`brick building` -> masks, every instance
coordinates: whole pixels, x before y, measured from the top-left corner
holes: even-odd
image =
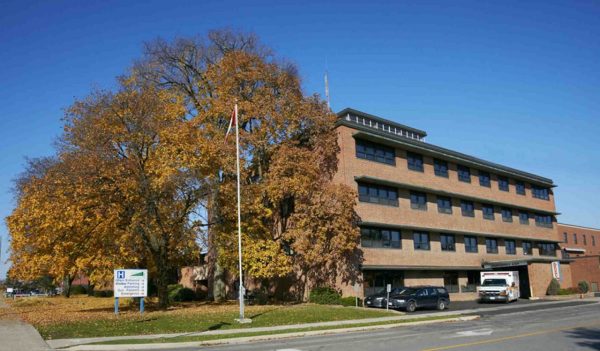
[[[516,270],[520,272],[522,297],[543,296],[552,277],[551,262],[562,261],[561,273],[565,280],[571,281],[569,261],[562,258],[558,247],[555,204],[552,189],[555,185],[552,180],[440,147],[425,142],[426,132],[351,109],[346,109],[338,113],[337,129],[340,152],[338,170],[335,180],[356,189],[358,193],[357,211],[361,219],[361,244],[365,260],[362,267],[363,285],[359,295],[366,295],[383,288],[387,284],[402,286],[425,284],[445,285],[453,295],[453,299],[473,299],[481,270]],[[342,290],[345,295],[354,295],[352,287],[343,285]]]
[[[599,292],[600,282],[600,229],[591,228],[567,224],[559,223],[557,225],[558,238],[562,251],[563,257],[571,259],[571,281],[561,279],[561,285],[566,286],[577,286],[579,281],[587,281],[592,292]]]

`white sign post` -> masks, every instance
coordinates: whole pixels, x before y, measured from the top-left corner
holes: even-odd
[[[118,316],[119,298],[122,297],[127,297],[131,298],[140,297],[140,313],[144,313],[144,299],[147,295],[148,281],[148,273],[147,269],[118,269],[114,271],[114,282],[115,312]]]
[[[389,310],[389,295],[391,291],[391,284],[387,284],[386,289],[387,293],[386,306],[386,310]]]

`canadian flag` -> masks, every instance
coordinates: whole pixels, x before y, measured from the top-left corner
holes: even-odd
[[[237,108],[235,108],[232,114],[230,121],[229,126],[226,133],[225,137],[225,141],[226,141],[228,136],[232,130],[233,127],[234,129],[237,125],[237,117],[236,112]]]

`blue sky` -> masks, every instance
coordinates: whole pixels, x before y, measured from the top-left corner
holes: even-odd
[[[24,157],[51,155],[53,142],[60,133],[63,109],[95,87],[111,88],[117,75],[122,74],[141,53],[142,43],[157,37],[171,38],[205,33],[211,29],[225,27],[255,32],[281,56],[288,58],[299,66],[306,93],[323,93],[323,72],[328,68],[332,106],[336,111],[348,106],[426,130],[429,142],[551,178],[559,185],[555,190],[559,221],[600,228],[600,210],[597,200],[600,195],[600,26],[600,3],[591,1],[490,2],[482,1],[391,1],[343,2],[305,1],[294,4],[281,1],[66,1],[39,2],[0,0],[0,217],[6,217],[14,205],[10,191],[12,179],[23,169]],[[8,246],[7,231],[2,223],[0,233],[3,249]],[[5,276],[6,264],[0,263],[0,277]],[[2,262],[8,257],[3,251]]]

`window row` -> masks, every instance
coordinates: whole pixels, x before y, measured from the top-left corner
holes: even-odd
[[[402,249],[402,235],[400,230],[369,227],[361,227],[361,246],[371,248],[387,248]],[[414,250],[431,250],[430,233],[425,231],[412,231],[413,245]],[[456,251],[456,236],[453,234],[440,234],[439,239],[441,251]],[[479,250],[478,240],[476,236],[471,236],[465,235],[463,237],[465,253],[477,253]],[[556,256],[556,246],[554,243],[538,242],[537,247],[541,256]],[[493,254],[498,254],[498,239],[487,237],[485,240],[486,253]],[[516,255],[517,244],[515,240],[511,239],[504,239],[504,246],[506,255]],[[523,255],[533,255],[533,245],[531,241],[522,241],[521,246],[523,251]]]
[[[537,226],[546,227],[553,227],[553,216],[551,215],[536,213],[532,215],[526,211],[516,210],[506,207],[500,207],[500,211],[496,212],[495,205],[482,203],[481,204],[482,217],[487,220],[495,220],[495,214],[500,213],[503,222],[513,222],[513,216],[518,216],[520,224],[529,225],[529,219],[534,218]],[[398,197],[398,190],[393,187],[364,183],[359,183],[359,201],[395,206],[399,206]],[[410,209],[428,211],[428,194],[417,191],[410,191]],[[438,212],[445,214],[453,214],[452,197],[437,195],[436,199]],[[467,217],[475,217],[475,204],[473,201],[460,199],[461,215]]]
[[[395,165],[396,152],[394,148],[387,146],[363,140],[356,139],[356,157],[387,164]],[[411,170],[420,172],[424,172],[424,164],[423,155],[413,152],[407,151],[407,167]],[[447,161],[435,158],[433,160],[434,173],[436,176],[449,178],[449,166]],[[540,199],[549,200],[550,192],[550,188],[531,185],[531,189],[532,197]],[[457,172],[458,180],[467,183],[471,183],[471,169],[463,165],[457,164]],[[477,170],[477,175],[480,186],[491,187],[491,176],[489,172]],[[510,192],[510,182],[508,178],[503,176],[497,176],[498,188],[501,191]],[[515,180],[515,192],[520,195],[526,195],[526,187],[524,182]]]
[[[572,237],[572,243],[576,245],[578,244],[578,234],[573,232]],[[596,246],[596,236],[590,234],[589,237],[591,240],[591,244],[592,246]],[[588,242],[586,234],[581,234],[582,240],[582,244],[587,246]],[[569,239],[568,238],[569,236],[567,232],[563,232],[563,242],[565,243],[569,243]]]

